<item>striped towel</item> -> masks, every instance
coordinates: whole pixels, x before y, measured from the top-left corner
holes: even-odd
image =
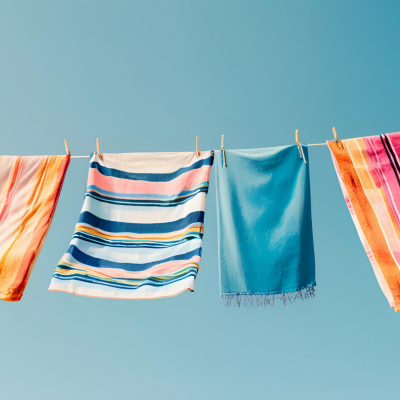
[[[328,142],[334,164],[345,199],[363,245],[372,265],[375,274],[382,290],[391,306],[398,312],[400,311],[400,173],[400,133],[393,133],[384,135],[346,140],[342,140],[341,143]]]
[[[64,179],[70,160],[70,156],[32,156],[28,157],[6,156],[0,156],[0,163],[0,295],[0,299],[10,301],[20,301],[51,224]]]
[[[199,269],[202,246],[204,211],[210,171],[213,161],[213,155],[209,150],[197,157],[195,153],[143,153],[91,155],[88,181],[83,208],[69,248],[56,269],[49,290],[62,291],[84,296],[126,299],[147,299],[174,296],[188,289],[193,291],[195,278]]]

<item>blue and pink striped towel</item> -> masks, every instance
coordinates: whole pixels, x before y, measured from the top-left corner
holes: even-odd
[[[141,153],[92,155],[84,204],[69,248],[62,258],[54,273],[49,290],[66,292],[84,296],[126,299],[148,299],[174,296],[186,290],[194,291],[194,282],[199,268],[202,248],[204,213],[210,171],[214,157],[210,150],[197,157],[195,153]]]

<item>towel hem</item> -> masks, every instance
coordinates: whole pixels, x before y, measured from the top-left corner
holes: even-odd
[[[274,305],[276,300],[282,300],[283,304],[292,303],[299,299],[303,300],[315,297],[315,289],[316,283],[312,284],[293,291],[282,293],[237,293],[221,294],[221,302],[227,307],[240,307],[242,303],[246,307],[251,307],[255,301],[257,306],[257,307],[262,306]]]
[[[150,300],[159,299],[163,298],[174,297],[188,290],[191,292],[194,292],[194,289],[188,288],[186,288],[176,293],[172,293],[167,295],[165,295],[158,297],[121,297],[103,296],[93,295],[74,292],[69,291],[67,290],[57,289],[53,289],[49,288],[48,291],[58,292],[62,292],[80,296],[84,297],[99,298],[107,299],[126,300]]]

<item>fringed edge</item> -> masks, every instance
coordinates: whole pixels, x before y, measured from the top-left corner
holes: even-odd
[[[225,294],[221,295],[221,302],[227,307],[240,307],[242,304],[246,307],[251,307],[255,301],[257,306],[258,307],[262,306],[266,307],[269,305],[273,306],[276,300],[282,300],[284,305],[289,303],[293,303],[300,298],[302,300],[316,297],[315,296],[315,283],[314,285],[306,287],[296,291],[276,294],[251,294],[239,293]]]

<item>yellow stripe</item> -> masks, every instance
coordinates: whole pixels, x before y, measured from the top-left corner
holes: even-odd
[[[176,234],[172,236],[164,236],[167,234],[162,234],[150,236],[146,236],[145,234],[133,234],[129,236],[126,235],[122,236],[118,236],[108,235],[104,234],[93,228],[88,228],[83,226],[79,226],[75,229],[75,233],[80,231],[96,236],[106,239],[117,240],[121,239],[136,240],[154,240],[156,241],[161,239],[164,240],[171,240],[179,238],[182,238],[189,233],[194,232],[198,232],[202,233],[202,225],[199,226],[195,226],[188,229],[180,234]]]

